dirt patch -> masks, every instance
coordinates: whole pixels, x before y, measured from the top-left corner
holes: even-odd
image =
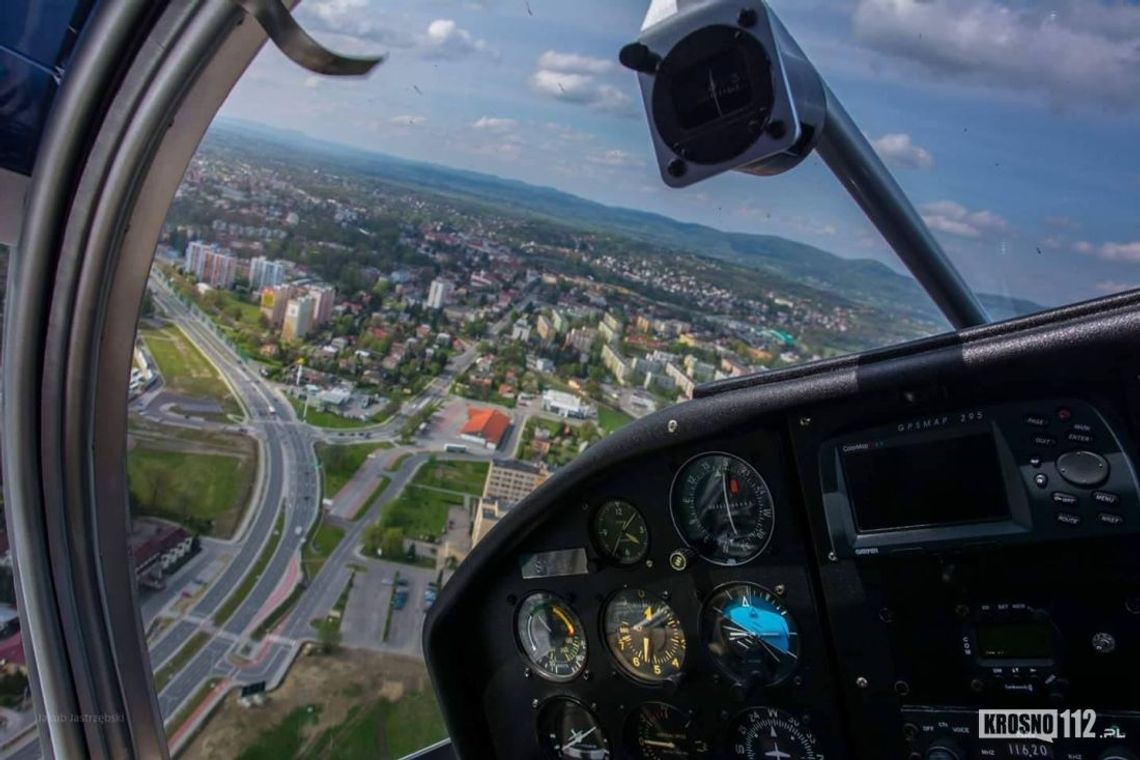
[[[352,707],[369,703],[376,699],[431,688],[424,663],[415,658],[357,650],[345,649],[334,655],[300,655],[280,687],[267,695],[267,703],[260,707],[245,708],[240,705],[238,690],[232,691],[179,757],[183,760],[210,760],[221,757],[233,757],[260,737],[267,728],[280,724],[294,710],[310,705],[320,705],[319,720],[305,728],[305,737],[309,739],[346,720]]]

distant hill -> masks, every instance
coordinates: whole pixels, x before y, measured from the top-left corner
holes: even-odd
[[[684,250],[755,268],[789,280],[888,311],[903,310],[916,317],[940,321],[943,317],[916,281],[874,260],[844,258],[809,245],[777,236],[727,232],[700,224],[681,222],[656,213],[604,205],[561,191],[491,175],[403,159],[312,138],[296,131],[278,129],[246,121],[218,119],[210,133],[248,137],[345,160],[352,170],[373,173],[389,182],[547,218],[573,227],[626,236],[668,249]],[[980,298],[994,319],[999,319],[1040,310],[1044,307],[1029,301],[982,294]]]

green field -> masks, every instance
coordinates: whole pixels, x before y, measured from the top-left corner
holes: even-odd
[[[412,482],[416,484],[477,495],[482,494],[490,463],[474,461],[441,461],[433,457],[419,468]]]
[[[634,418],[622,411],[601,405],[598,405],[598,424],[607,434],[612,433],[629,423],[632,422]]]
[[[439,537],[445,529],[448,511],[450,507],[464,504],[462,497],[408,484],[398,498],[382,506],[380,521],[381,527],[401,527],[408,538]]]
[[[324,411],[312,406],[305,412],[305,402],[291,396],[289,398],[299,418],[303,418],[306,423],[313,426],[331,429],[349,429],[366,427],[378,424],[381,420],[376,418],[360,419],[343,417],[332,412]]]
[[[294,710],[279,724],[261,733],[257,741],[237,755],[238,760],[278,760],[302,756],[299,751],[305,740],[306,727],[319,723],[320,707],[316,705],[308,705]]]
[[[316,443],[316,453],[322,467],[323,498],[333,498],[352,477],[373,451],[392,448],[393,444],[389,442],[344,445],[320,443]]]
[[[172,326],[159,329],[145,328],[139,331],[163,378],[166,388],[173,393],[216,401],[226,414],[241,415],[241,409],[227,386],[214,367],[179,328]]]
[[[325,562],[343,538],[345,533],[344,529],[334,525],[328,524],[322,521],[319,525],[309,541],[305,544],[302,555],[302,564],[307,578],[312,579],[317,575]]]
[[[131,502],[137,513],[162,517],[184,524],[193,532],[228,539],[238,527],[252,491],[256,468],[256,450],[252,442],[243,436],[225,436],[225,442],[233,453],[222,453],[226,449],[202,447],[196,450],[197,444],[189,444],[181,450],[174,450],[177,440],[153,440],[149,438],[136,440],[128,453],[127,464]]]

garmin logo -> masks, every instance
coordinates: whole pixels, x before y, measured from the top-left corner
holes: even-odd
[[[925,430],[943,427],[949,424],[950,416],[940,416],[911,421],[904,423],[899,423],[896,431],[900,433]]]
[[[846,453],[869,450],[870,446],[868,443],[860,443],[856,444],[847,444],[842,447],[842,452]]]

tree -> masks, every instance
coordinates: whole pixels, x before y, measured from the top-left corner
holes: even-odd
[[[317,626],[318,639],[321,645],[323,652],[330,654],[336,652],[340,647],[342,640],[342,635],[337,621],[324,619]]]
[[[385,529],[382,535],[380,546],[382,553],[384,557],[393,558],[399,557],[405,554],[404,543],[405,535],[403,529],[398,527],[390,527]]]

